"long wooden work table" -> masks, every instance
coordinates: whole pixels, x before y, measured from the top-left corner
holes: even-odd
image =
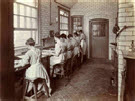
[[[16,56],[14,57],[14,61],[15,75],[15,89],[16,95],[15,93],[16,98],[22,98],[23,84],[24,80],[25,72],[28,67],[30,67],[30,64],[28,64],[23,67],[16,67],[16,65],[17,61],[21,59],[21,57],[22,59],[24,55],[18,55],[20,56]],[[53,51],[53,48],[49,49],[46,49],[42,50],[42,54],[41,57],[42,55],[41,59],[41,63],[43,64],[47,71],[49,76],[50,76],[50,58],[52,55],[51,56],[51,51]]]
[[[51,53],[52,52],[55,50],[52,48],[50,49],[46,49],[42,50],[41,59],[42,64],[46,67],[47,70],[50,66],[50,63],[49,58],[52,56]],[[29,64],[23,67],[16,67],[16,65],[17,61],[22,59],[24,55],[17,55],[19,56],[15,56],[14,59],[14,66],[15,72],[18,72],[22,70],[28,68],[26,67],[30,65]],[[45,58],[48,60],[46,65],[44,62],[46,61],[44,61]]]

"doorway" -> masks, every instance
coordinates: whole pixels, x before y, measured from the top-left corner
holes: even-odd
[[[108,52],[109,46],[109,36],[108,38],[109,34],[109,20],[107,19],[100,18],[96,18],[89,21],[90,28],[89,26],[90,38],[90,56],[91,58],[102,59],[108,59],[108,54],[109,56]]]

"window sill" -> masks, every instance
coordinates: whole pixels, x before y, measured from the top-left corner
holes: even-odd
[[[18,47],[14,48],[14,51],[22,50],[23,49],[27,49],[27,47],[25,46],[23,47]]]
[[[28,49],[25,45],[24,47],[18,47],[14,48],[15,56],[21,55],[25,53]],[[35,47],[42,47],[39,45],[35,45]]]

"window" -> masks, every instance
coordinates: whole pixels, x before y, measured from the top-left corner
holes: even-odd
[[[39,40],[38,27],[38,0],[15,0],[14,3],[14,46],[17,47],[21,47],[25,46],[25,43],[27,39],[31,37],[35,40],[36,44],[39,44]]]
[[[102,23],[93,23],[92,28],[93,36],[96,37],[105,37],[105,25],[102,21]]]
[[[61,35],[63,33],[67,35],[69,34],[69,11],[65,10],[61,8],[59,8],[59,29]]]
[[[72,16],[72,19],[73,23],[72,21],[73,28],[73,32],[72,30],[73,33],[79,30],[82,30],[82,16]]]

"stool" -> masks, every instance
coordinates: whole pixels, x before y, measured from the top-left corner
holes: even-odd
[[[80,52],[78,57],[77,58],[77,64],[78,62],[77,67],[78,69],[81,64],[81,52]]]
[[[67,60],[65,66],[65,73],[66,71],[65,75],[69,77],[69,75],[70,75],[72,70],[71,67],[71,59],[73,58],[71,58]]]
[[[25,86],[24,90],[23,95],[23,101],[24,101],[24,100],[26,96],[24,95],[26,95],[29,84],[30,82],[32,85],[32,87],[34,91],[35,100],[37,101],[37,93],[40,93],[42,91],[37,92],[36,81],[40,80],[41,82],[42,80],[43,85],[45,88],[45,90],[48,98],[48,89],[47,88],[45,79],[37,78],[32,78],[34,79],[29,78],[25,78],[26,84],[27,85],[25,85],[25,81],[23,85]],[[32,98],[34,96],[32,95],[30,98]]]
[[[73,68],[77,66],[77,61],[78,55],[76,55],[72,57],[71,64],[71,70],[72,74],[73,72],[75,68]]]
[[[51,75],[53,79],[53,76],[54,74],[59,75],[62,77],[65,76],[65,62],[61,63],[60,63],[53,66],[52,75]],[[60,69],[60,72],[56,73],[53,71],[57,68]]]

